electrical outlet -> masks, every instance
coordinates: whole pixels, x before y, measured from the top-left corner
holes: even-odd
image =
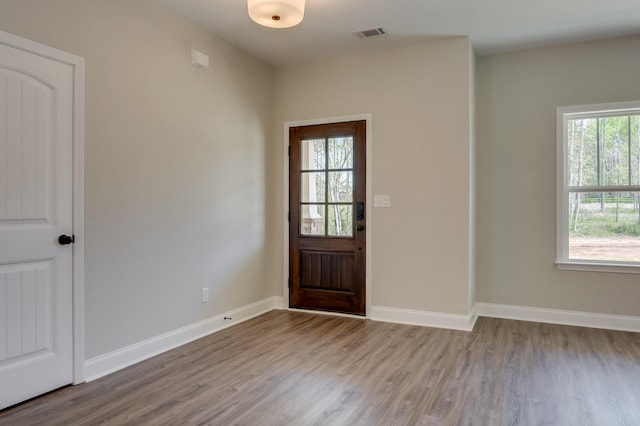
[[[203,303],[207,303],[209,300],[209,289],[207,288],[202,288],[201,293],[201,302]]]

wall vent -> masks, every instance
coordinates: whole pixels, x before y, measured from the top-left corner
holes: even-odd
[[[385,29],[381,27],[377,28],[358,31],[354,31],[353,34],[360,39],[364,39],[379,36],[386,35],[387,33]]]

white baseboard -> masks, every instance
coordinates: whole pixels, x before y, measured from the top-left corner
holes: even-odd
[[[394,323],[442,328],[466,331],[472,331],[474,325],[477,318],[475,309],[468,315],[451,314],[435,312],[413,310],[375,306],[372,306],[368,318],[375,321],[389,322]]]
[[[263,300],[172,331],[135,344],[85,361],[84,366],[85,381],[89,382],[157,355],[208,335],[275,309],[282,309],[284,304],[283,297],[274,296]],[[225,317],[231,317],[233,320],[224,320]]]
[[[286,309],[284,298],[283,296],[274,296],[267,300],[272,300],[274,305],[272,309],[282,310]]]
[[[636,332],[640,332],[640,317],[625,316],[561,310],[505,305],[482,303],[477,303],[476,308],[478,316],[485,317],[498,318],[556,324],[605,329]]]
[[[488,317],[597,328],[636,332],[640,332],[640,317],[613,315],[495,304],[477,303],[468,315],[453,314],[376,306],[371,307],[367,318],[376,321],[468,331],[472,331],[478,317]],[[87,383],[167,351],[275,309],[285,309],[283,296],[275,296],[181,328],[129,346],[85,361],[84,366],[84,373]],[[225,321],[224,317],[232,317],[232,321]]]

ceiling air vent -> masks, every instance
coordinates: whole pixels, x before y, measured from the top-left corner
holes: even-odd
[[[353,34],[360,39],[373,38],[371,37],[381,36],[387,34],[387,33],[385,29],[381,27],[378,28],[370,29],[359,31],[354,31]]]

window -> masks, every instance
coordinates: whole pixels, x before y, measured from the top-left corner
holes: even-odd
[[[558,144],[557,263],[560,269],[573,269],[640,273],[640,102],[611,104],[558,108],[557,115]]]

